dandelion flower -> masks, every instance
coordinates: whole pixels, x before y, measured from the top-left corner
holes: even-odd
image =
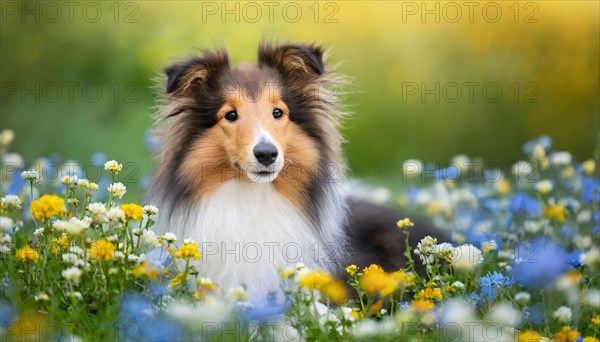
[[[333,280],[329,282],[322,285],[318,292],[320,292],[334,302],[338,304],[341,304],[347,301],[349,296],[345,286],[341,281]]]
[[[526,330],[524,331],[519,333],[518,336],[518,342],[539,342],[545,339],[537,332],[532,330]]]
[[[412,303],[411,307],[415,310],[419,312],[426,312],[431,310],[435,307],[434,303],[428,300],[415,299]]]
[[[148,261],[144,261],[139,265],[135,268],[133,273],[135,277],[140,278],[146,278],[152,280],[157,280],[158,278],[158,269]]]
[[[89,257],[92,259],[109,261],[113,259],[116,248],[114,244],[106,240],[103,239],[93,242],[91,247],[88,251]]]
[[[120,182],[116,182],[118,183],[113,183],[109,185],[108,190],[113,196],[120,198],[122,198],[126,192],[126,188],[124,184]]]
[[[325,284],[332,281],[333,279],[330,274],[322,271],[313,271],[311,272],[307,272],[301,276],[298,280],[299,285],[308,289],[313,290],[318,289]]]
[[[37,220],[47,220],[55,216],[60,216],[66,214],[66,209],[64,199],[55,195],[43,195],[39,200],[35,200],[31,203],[30,210],[31,215]]]
[[[17,249],[15,254],[17,259],[17,260],[25,262],[37,262],[39,258],[39,253],[29,245],[25,245],[22,249]]]
[[[126,220],[130,220],[137,221],[142,219],[144,214],[144,210],[143,209],[140,205],[132,203],[128,203],[130,204],[123,204],[119,207],[123,212],[126,219]]]
[[[441,288],[435,287],[437,288],[427,288],[419,291],[419,292],[416,296],[417,299],[426,299],[431,300],[431,299],[439,301],[443,299],[443,295],[441,291]]]
[[[563,326],[561,330],[555,334],[555,340],[562,342],[575,342],[580,337],[580,333],[576,329],[572,329],[568,326]]]
[[[187,259],[194,258],[192,259],[198,260],[201,258],[201,254],[198,249],[198,245],[194,242],[190,242],[188,241],[183,244],[176,253],[176,258],[183,259]]]
[[[372,265],[365,269],[363,276],[359,280],[359,285],[360,289],[366,292],[370,295],[378,294],[383,297],[392,294],[396,289],[398,284],[391,276],[382,270],[378,265]]]
[[[397,227],[403,229],[401,228],[405,228],[414,226],[414,224],[409,218],[405,218],[398,221],[397,222]]]
[[[113,174],[116,175],[122,170],[123,165],[114,160],[109,160],[111,161],[107,161],[104,165],[105,170],[108,171]]]
[[[553,219],[560,222],[564,221],[565,217],[565,207],[561,205],[549,204],[544,210],[544,217],[548,218]]]

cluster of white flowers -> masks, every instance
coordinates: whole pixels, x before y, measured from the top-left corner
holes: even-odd
[[[482,253],[478,248],[474,246],[469,244],[465,244],[455,248],[455,256],[451,262],[454,268],[458,270],[466,271],[470,271],[472,270],[483,262],[483,257]]]
[[[164,241],[165,241],[169,243],[174,243],[177,239],[176,235],[174,233],[168,232],[161,237]]]
[[[156,235],[153,231],[144,231],[141,237],[142,241],[146,244],[154,247],[158,247],[161,246],[161,243]]]
[[[560,306],[557,310],[553,312],[552,317],[563,323],[569,323],[572,317],[572,312],[570,308],[565,306]]]
[[[152,216],[158,214],[158,209],[156,206],[152,205],[145,205],[143,208],[144,213],[149,216]]]
[[[120,198],[122,198],[126,192],[126,188],[124,184],[120,182],[116,182],[118,183],[113,183],[109,185],[108,190],[112,196]]]
[[[67,263],[80,268],[88,269],[90,266],[89,262],[84,259],[84,255],[81,253],[76,253],[79,251],[72,251],[62,254],[62,258],[63,262]]]
[[[116,175],[117,174],[122,170],[123,165],[114,160],[109,160],[111,161],[107,161],[104,165],[105,170]]]
[[[437,239],[430,236],[427,236],[421,240],[417,245],[417,247],[413,252],[420,257],[421,261],[424,265],[430,265],[434,263],[435,259],[435,254],[437,242]]]
[[[53,228],[59,231],[63,231],[69,234],[77,236],[81,234],[84,230],[89,228],[91,224],[92,220],[91,218],[87,217],[80,219],[74,217],[67,221],[63,220],[58,220],[53,223]]]
[[[12,239],[10,235],[6,234],[0,239],[0,253],[3,254],[7,254],[11,253],[11,249],[10,244],[12,243]]]
[[[94,203],[90,203],[87,208],[89,212],[90,212],[95,215],[101,215],[106,214],[107,210],[105,204],[101,202],[92,202]]]
[[[110,221],[117,222],[124,222],[125,220],[125,215],[123,211],[119,208],[112,208],[107,212],[107,216]]]
[[[21,173],[21,178],[25,180],[33,182],[37,182],[39,179],[39,175],[37,171],[33,170],[26,170]]]
[[[62,276],[68,281],[69,281],[75,284],[79,284],[80,279],[82,274],[82,271],[77,267],[69,267],[61,272]]]
[[[536,190],[543,195],[545,195],[552,191],[553,189],[553,184],[551,180],[542,180],[535,184],[535,186]]]
[[[75,175],[64,175],[60,180],[61,183],[67,185],[69,185],[76,184],[78,180],[78,177]]]
[[[0,199],[0,207],[10,209],[20,209],[21,207],[21,201],[19,197],[15,195],[6,195]]]
[[[14,222],[10,217],[0,216],[0,232],[7,232],[14,226]]]

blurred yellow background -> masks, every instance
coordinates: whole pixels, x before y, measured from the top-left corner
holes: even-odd
[[[353,81],[352,91],[344,100],[352,114],[342,131],[349,142],[346,149],[352,174],[384,183],[394,181],[404,159],[413,158],[443,164],[456,154],[464,153],[506,167],[521,157],[521,144],[543,133],[552,136],[558,149],[571,151],[580,159],[589,158],[597,148],[599,120],[599,1],[423,2],[419,1],[227,2],[216,1],[60,2],[2,1],[0,34],[1,128],[13,128],[17,135],[13,148],[29,160],[55,154],[84,163],[98,150],[119,161],[139,164],[140,179],[154,169],[150,151],[145,145],[145,133],[151,126],[155,94],[154,81],[164,67],[197,51],[198,47],[227,47],[232,62],[255,61],[257,46],[260,40],[317,42],[332,50],[329,61]]]

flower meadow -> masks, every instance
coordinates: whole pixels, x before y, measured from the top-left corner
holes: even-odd
[[[75,162],[64,162],[53,177],[46,177],[43,158],[33,168],[13,167],[21,157],[8,149],[15,133],[7,129],[0,134],[2,161],[2,195],[0,205],[0,317],[2,340],[145,340],[162,341],[185,340],[248,340],[297,341],[301,340],[396,341],[597,341],[600,334],[600,183],[595,159],[579,162],[570,153],[553,150],[551,138],[541,137],[524,145],[524,158],[507,173],[460,154],[446,168],[436,168],[416,160],[406,161],[401,174],[402,191],[384,196],[409,215],[424,216],[451,235],[451,244],[427,236],[414,246],[408,245],[408,236],[420,227],[409,217],[398,217],[397,227],[406,235],[406,269],[384,270],[376,264],[363,268],[347,264],[345,279],[300,264],[280,270],[284,299],[256,303],[242,287],[224,289],[202,275],[200,242],[170,233],[158,236],[152,229],[158,208],[127,201],[127,187],[120,180],[123,165],[114,160],[102,161],[104,173],[97,183],[86,178]]]

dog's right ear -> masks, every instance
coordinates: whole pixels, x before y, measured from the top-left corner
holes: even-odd
[[[171,65],[164,70],[167,76],[166,93],[175,97],[192,95],[193,91],[201,91],[204,86],[210,81],[217,78],[219,74],[225,70],[229,69],[229,60],[226,51],[220,50],[213,52],[205,50],[203,56],[199,57],[194,57],[188,60]]]

